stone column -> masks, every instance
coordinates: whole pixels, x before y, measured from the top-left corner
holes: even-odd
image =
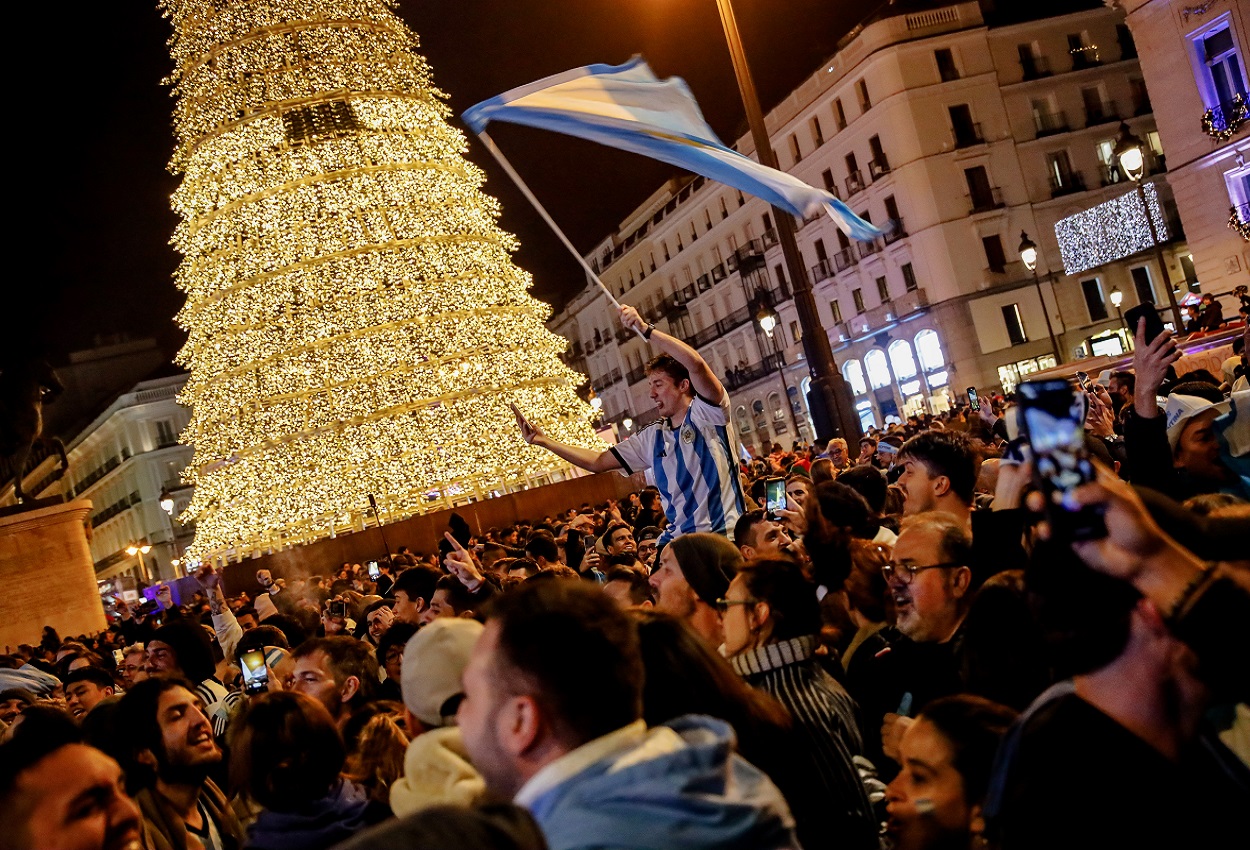
[[[82,499],[0,516],[0,647],[22,643],[37,644],[40,640],[43,626],[50,625],[63,637],[98,632],[108,627],[95,580],[94,564],[88,543],[85,527],[92,505],[91,500]]]

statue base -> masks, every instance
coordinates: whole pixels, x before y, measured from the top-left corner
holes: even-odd
[[[81,499],[66,503],[59,500],[22,505],[19,512],[6,511],[0,518],[0,630],[0,646],[15,647],[20,643],[39,644],[44,625],[52,626],[62,638],[98,632],[108,627],[101,603],[85,526],[92,506],[91,500]]]

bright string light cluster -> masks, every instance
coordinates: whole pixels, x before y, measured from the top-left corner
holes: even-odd
[[[240,557],[361,528],[369,521],[371,492],[386,522],[570,474],[567,463],[520,440],[508,402],[514,402],[555,439],[590,448],[602,448],[589,423],[593,411],[573,391],[585,379],[558,360],[566,344],[543,326],[549,308],[528,294],[530,276],[511,262],[516,240],[498,227],[499,205],[481,190],[485,175],[465,158],[466,138],[453,127],[415,38],[385,0],[161,0],[172,26],[174,122],[179,142],[170,167],[184,177],[171,202],[182,220],[172,241],[183,257],[175,282],[188,298],[177,319],[190,337],[177,359],[191,374],[179,400],[193,409],[182,439],[196,448],[187,476],[196,493],[182,520],[196,525],[190,558]]]
[[[1056,222],[1055,231],[1066,274],[1072,275],[1154,248],[1147,212],[1134,190]],[[1154,183],[1145,183],[1142,188],[1160,244],[1168,239],[1169,232]]]

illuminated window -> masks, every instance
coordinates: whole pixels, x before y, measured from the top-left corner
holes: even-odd
[[[855,395],[862,395],[867,392],[867,388],[864,377],[863,368],[858,360],[848,360],[843,364],[842,371],[844,378],[851,386],[852,390]]]
[[[894,373],[900,381],[912,378],[917,374],[917,368],[910,344],[903,340],[896,340],[890,344],[888,349],[890,362],[893,368]]]
[[[915,347],[922,369],[926,372],[944,368],[946,364],[939,337],[935,330],[927,329],[917,334],[915,338]]]
[[[891,386],[892,378],[887,362],[885,353],[878,349],[874,349],[867,354],[864,360],[865,367],[870,385],[874,389]]]

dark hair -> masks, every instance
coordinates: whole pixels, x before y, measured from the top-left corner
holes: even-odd
[[[474,610],[478,605],[478,600],[456,576],[445,575],[439,580],[435,589],[444,591],[448,603],[457,615]]]
[[[612,544],[612,537],[616,531],[623,529],[630,530],[632,535],[632,528],[628,523],[617,520],[608,524],[601,537],[605,549]]]
[[[853,536],[870,540],[876,533],[878,526],[871,519],[872,512],[867,502],[859,492],[851,487],[838,481],[821,483],[816,489],[816,500],[824,520],[832,526],[849,529]]]
[[[524,548],[527,555],[533,558],[536,562],[539,557],[543,558],[550,563],[556,563],[559,559],[559,550],[553,536],[542,534],[534,534],[527,541]]]
[[[539,568],[536,562],[532,559],[528,557],[511,558],[507,566],[500,569],[505,573],[515,570],[523,570],[526,578],[528,578],[538,574]]]
[[[708,715],[727,721],[737,732],[740,742],[748,751],[757,740],[756,733],[767,727],[785,729],[789,727],[791,718],[783,705],[765,691],[751,687],[733,669],[729,663],[682,621],[653,609],[641,609],[630,612],[636,622],[645,673],[643,693],[643,716],[649,728],[688,714]]]
[[[606,575],[606,583],[617,582],[624,582],[628,585],[630,602],[635,605],[640,605],[648,601],[654,602],[654,593],[649,583],[648,576],[643,570],[626,566],[618,566],[610,569]]]
[[[918,461],[924,465],[930,476],[944,476],[949,479],[951,490],[961,501],[970,504],[973,498],[978,469],[978,459],[970,441],[965,435],[950,431],[926,431],[908,440],[899,448],[899,460],[910,458]]]
[[[814,585],[803,576],[801,567],[792,561],[772,559],[750,561],[739,568],[738,573],[742,576],[750,597],[769,604],[773,641],[781,641],[803,636],[820,634],[821,626],[820,610]]]
[[[1212,403],[1219,403],[1224,400],[1224,396],[1217,383],[1213,383],[1209,381],[1194,379],[1195,373],[1186,373],[1186,380],[1173,386],[1167,395],[1182,395],[1199,398]]]
[[[1133,372],[1129,371],[1116,370],[1111,373],[1110,377],[1125,386],[1131,394],[1135,389],[1135,376]]]
[[[21,723],[12,731],[10,739],[0,747],[0,818],[6,834],[24,825],[24,818],[17,814],[17,796],[13,792],[20,774],[65,746],[82,742],[82,732],[66,710],[51,705],[30,706],[23,712]]]
[[[282,812],[298,810],[324,798],[338,780],[346,758],[346,750],[334,721],[325,707],[312,698],[294,691],[264,693],[252,699],[241,716],[231,724],[229,778],[233,789],[267,809]]]
[[[119,760],[125,772],[127,787],[132,794],[141,789],[152,787],[157,779],[156,769],[138,759],[139,754],[149,750],[162,765],[166,758],[163,737],[158,715],[158,707],[162,694],[180,687],[195,695],[195,687],[189,680],[175,675],[166,674],[148,678],[133,685],[120,700],[115,715]]]
[[[203,627],[196,623],[184,620],[173,620],[157,629],[147,643],[158,641],[169,645],[174,652],[178,669],[190,680],[197,683],[214,676],[215,666],[211,643]]]
[[[404,592],[410,601],[421,599],[427,604],[432,596],[438,581],[444,575],[439,569],[426,565],[419,565],[405,569],[399,573],[395,580],[391,593]]]
[[[359,685],[349,704],[350,709],[354,711],[373,698],[380,684],[378,665],[373,653],[373,647],[365,642],[348,636],[336,636],[315,638],[304,642],[293,653],[294,658],[300,659],[321,651],[327,658],[328,666],[337,686],[341,687],[349,677],[356,677]]]
[[[561,564],[556,564],[545,569],[543,569],[528,577],[525,581],[531,581],[540,580],[544,581],[565,580],[582,580],[580,575],[573,569]]]
[[[660,354],[649,362],[645,368],[645,373],[662,372],[669,376],[677,386],[683,381],[690,381],[690,375],[688,369],[673,357],[667,354]]]
[[[515,589],[494,598],[486,611],[489,620],[497,624],[498,646],[494,670],[501,688],[532,695],[549,714],[558,734],[575,747],[640,719],[642,712],[643,667],[634,623],[604,592],[584,581],[526,581]]]
[[[257,612],[253,604],[246,604],[241,606],[234,612],[236,617],[241,617],[250,615],[254,617],[257,617]]]
[[[766,520],[767,516],[764,510],[757,509],[745,512],[738,518],[733,531],[733,543],[740,548],[748,543],[753,534],[753,529],[755,525]]]
[[[386,657],[390,649],[396,646],[406,647],[408,642],[418,629],[418,625],[401,621],[395,621],[387,631],[380,638],[376,649],[375,656],[380,667],[385,667]]]
[[[962,778],[965,799],[969,805],[982,803],[987,791],[995,757],[1001,741],[1018,714],[1014,709],[971,694],[959,694],[932,700],[921,712],[920,717],[933,725],[948,742],[953,752],[952,764]]]
[[[72,684],[82,681],[93,683],[102,689],[107,687],[116,689],[117,685],[112,676],[108,671],[98,667],[85,667],[69,672],[62,682],[66,688]]]
[[[837,482],[854,490],[862,496],[873,514],[880,516],[884,511],[888,484],[884,475],[874,467],[867,465],[853,466],[838,476]]]
[[[819,458],[811,462],[810,475],[813,484],[818,485],[825,482],[834,480],[836,478],[832,460],[828,458]]]
[[[274,628],[281,632],[285,639],[286,648],[293,648],[298,646],[308,638],[309,632],[296,616],[281,613],[268,616],[262,625],[256,631],[267,628]],[[246,632],[241,641],[248,639]]]

